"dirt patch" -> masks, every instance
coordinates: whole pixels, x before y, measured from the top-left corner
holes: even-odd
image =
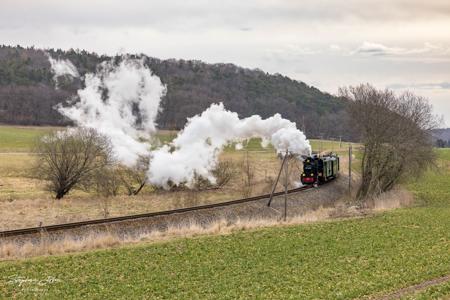
[[[401,289],[390,294],[384,296],[376,299],[383,300],[390,300],[399,299],[406,296],[415,294],[428,288],[434,286],[444,283],[449,282],[450,280],[450,275],[446,275],[446,276],[441,277],[430,280],[414,285]]]

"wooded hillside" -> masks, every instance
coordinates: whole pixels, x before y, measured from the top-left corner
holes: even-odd
[[[296,122],[298,127],[305,130],[309,137],[351,137],[347,122],[346,101],[323,92],[302,82],[296,81],[279,74],[269,74],[259,70],[252,70],[239,67],[232,64],[207,64],[200,61],[171,59],[165,60],[144,56],[146,63],[167,87],[167,94],[163,100],[163,109],[158,119],[159,127],[165,129],[178,129],[183,127],[187,118],[204,111],[211,103],[223,102],[226,108],[238,112],[242,118],[255,114],[267,117],[279,112],[284,117]],[[49,62],[43,50],[31,48],[0,46],[0,123],[28,125],[65,125],[69,122],[53,109],[54,105],[64,101],[75,94],[81,86],[81,81],[77,80],[60,83],[59,89],[55,89]],[[69,59],[78,69],[81,75],[94,71],[98,63],[112,58],[80,50],[65,51],[50,49],[46,51],[54,57]]]

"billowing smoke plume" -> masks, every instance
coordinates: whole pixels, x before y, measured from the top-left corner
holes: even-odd
[[[53,78],[57,86],[58,82],[58,77],[63,76],[70,76],[74,78],[79,76],[79,74],[76,67],[68,60],[62,59],[53,59],[48,53],[47,55],[48,59],[51,65],[52,73],[53,71],[54,77]]]
[[[293,153],[300,154],[310,154],[311,146],[303,133],[297,129],[295,123],[282,118],[279,114],[264,120],[258,115],[243,119],[239,119],[238,114],[225,110],[223,104],[213,104],[201,114],[189,119],[185,127],[172,143],[171,147],[166,145],[159,149],[152,152],[150,168],[148,174],[149,181],[153,184],[161,186],[166,186],[168,182],[175,184],[185,183],[189,186],[193,184],[196,176],[201,176],[215,183],[215,179],[211,172],[216,165],[218,157],[224,146],[232,142],[238,142],[255,137],[261,137],[264,144],[271,143],[279,153],[288,150]]]
[[[167,187],[169,182],[176,185],[181,184],[191,186],[198,175],[214,183],[215,179],[211,172],[217,164],[219,154],[226,145],[236,141],[236,149],[242,148],[241,142],[254,137],[262,138],[264,146],[271,143],[279,153],[288,150],[293,154],[310,154],[311,148],[304,134],[296,128],[296,124],[283,118],[278,114],[263,120],[259,115],[239,120],[238,114],[225,110],[223,104],[213,104],[201,114],[189,119],[185,127],[171,144],[155,150],[150,150],[150,137],[156,131],[155,123],[162,97],[166,91],[159,78],[151,73],[141,60],[125,58],[119,64],[104,62],[97,69],[97,73],[84,75],[85,88],[78,90],[78,100],[67,106],[60,105],[56,107],[60,113],[72,120],[79,126],[94,128],[111,140],[115,157],[122,163],[129,166],[136,164],[140,156],[150,157],[151,161],[148,173],[148,179],[151,184]],[[53,61],[52,66],[56,76],[72,69],[63,68],[58,61]],[[73,74],[78,74],[75,68]]]
[[[156,131],[155,122],[159,109],[160,101],[166,90],[158,77],[153,75],[149,69],[145,66],[142,60],[125,58],[117,66],[111,62],[104,62],[98,68],[97,74],[85,74],[85,88],[78,91],[79,101],[66,108],[61,105],[57,107],[58,111],[73,121],[79,126],[93,128],[110,138],[113,147],[114,153],[119,161],[129,166],[135,164],[140,156],[149,156],[149,143],[142,141],[149,138]]]

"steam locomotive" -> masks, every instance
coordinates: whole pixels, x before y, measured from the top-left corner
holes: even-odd
[[[331,153],[326,155],[317,155],[317,154],[304,158],[303,165],[303,172],[301,176],[301,181],[303,185],[317,185],[321,183],[326,182],[335,178],[338,176],[339,168],[339,157],[335,154]]]

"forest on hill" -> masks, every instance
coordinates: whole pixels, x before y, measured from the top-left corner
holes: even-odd
[[[265,118],[277,113],[292,121],[310,137],[337,138],[351,139],[353,134],[348,124],[347,105],[346,100],[330,95],[302,82],[294,80],[280,74],[269,74],[257,69],[248,69],[225,63],[209,64],[195,60],[158,59],[141,54],[146,64],[161,80],[167,87],[167,93],[162,100],[162,110],[158,118],[158,126],[162,129],[179,129],[183,127],[187,119],[201,112],[213,103],[223,102],[226,108],[236,112],[242,117],[258,114]],[[103,61],[113,59],[111,57],[81,50],[64,51],[59,49],[42,49],[5,46],[0,46],[0,123],[23,125],[70,125],[69,121],[64,119],[53,107],[75,95],[77,90],[82,87],[82,82],[78,79],[60,82],[56,90],[46,51],[54,58],[69,59],[77,68],[81,75],[95,71],[97,64]],[[120,60],[119,56],[113,58]]]
[[[450,128],[445,128],[447,129],[437,129],[433,130],[433,138],[437,147],[444,148],[450,147]]]

